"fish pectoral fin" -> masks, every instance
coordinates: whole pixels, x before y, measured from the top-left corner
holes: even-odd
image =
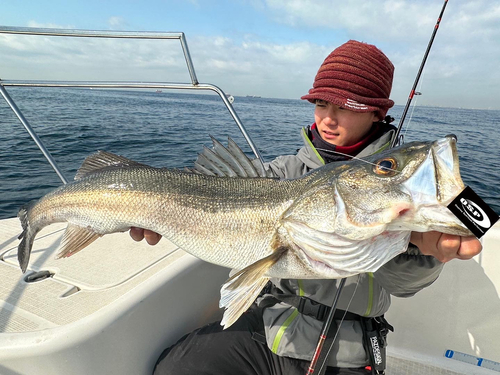
[[[221,289],[221,298],[220,307],[226,307],[221,323],[225,330],[238,320],[239,317],[250,307],[269,280],[269,278],[261,277],[249,285],[243,285],[231,291],[231,281],[226,282]],[[223,302],[224,300],[228,302]]]
[[[219,306],[226,308],[221,324],[225,329],[232,325],[253,303],[269,280],[265,275],[268,270],[275,264],[288,248],[284,247],[280,247],[272,254],[252,264],[236,273],[228,279],[221,289],[221,298]]]
[[[88,228],[82,227],[72,224],[68,224],[61,243],[61,249],[57,255],[57,259],[68,257],[74,254],[83,249],[89,245],[102,235]]]

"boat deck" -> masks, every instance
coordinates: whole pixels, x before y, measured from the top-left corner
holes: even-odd
[[[54,259],[66,224],[55,224],[42,230],[35,241],[27,273],[22,274],[17,261],[18,236],[21,230],[19,219],[0,220],[0,272],[2,279],[0,286],[0,374],[38,374],[40,369],[50,369],[49,374],[97,374],[149,374],[163,348],[173,343],[185,333],[220,316],[218,304],[220,286],[228,276],[230,270],[198,260],[165,240],[156,246],[134,242],[127,233],[109,234],[96,241],[80,253],[64,259]],[[52,276],[32,283],[26,279],[39,271],[48,271]]]
[[[120,373],[149,374],[162,349],[173,343],[183,334],[220,316],[221,311],[217,307],[220,286],[228,276],[228,270],[196,259],[165,240],[156,246],[134,242],[126,232],[104,236],[79,253],[69,258],[54,259],[66,224],[55,224],[42,230],[35,241],[28,271],[22,275],[17,262],[18,235],[21,231],[19,219],[0,220],[0,273],[3,277],[0,289],[0,374],[36,374],[40,368],[49,369],[55,374]],[[388,375],[413,374],[490,374],[499,372],[500,323],[497,318],[500,305],[500,276],[496,270],[500,260],[497,249],[500,242],[500,225],[496,225],[484,238],[485,251],[476,259],[468,262],[451,261],[435,284],[409,299],[395,298],[387,317],[396,330],[389,336]],[[27,281],[27,277],[39,271],[47,271],[52,276],[38,281]],[[460,354],[448,359],[445,354],[449,349]],[[472,358],[490,369],[474,365]]]
[[[7,241],[3,242],[1,250],[3,261],[1,274],[5,276],[0,288],[0,298],[11,309],[3,309],[0,313],[0,325],[4,332],[22,332],[56,327],[77,321],[103,308],[128,292],[160,270],[167,267],[185,254],[169,243],[153,247],[122,240],[123,234],[108,235],[100,239],[100,243],[85,250],[82,256],[74,256],[62,259],[55,259],[57,249],[65,224],[54,225],[45,228],[37,237],[31,256],[29,269],[25,275],[20,272],[17,259],[17,237],[20,233],[19,220],[15,218],[2,221],[2,233],[6,234]],[[53,276],[38,282],[24,282],[32,273],[48,270]],[[119,241],[128,245],[118,247],[114,246]],[[51,300],[51,304],[42,303]]]

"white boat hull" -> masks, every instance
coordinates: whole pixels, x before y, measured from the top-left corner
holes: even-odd
[[[164,240],[154,247],[132,241],[126,233],[105,236],[80,253],[67,259],[55,260],[54,256],[62,235],[62,225],[48,227],[37,237],[28,272],[22,275],[17,264],[16,253],[20,228],[17,219],[0,220],[0,273],[3,277],[0,289],[0,374],[150,374],[162,350],[187,332],[219,317],[221,313],[217,306],[220,286],[228,276],[228,270],[196,259]],[[500,323],[497,317],[500,310],[500,272],[500,254],[496,249],[500,243],[500,226],[496,225],[484,238],[485,250],[475,260],[450,262],[434,285],[408,299],[395,298],[387,318],[396,330],[389,335],[388,374],[490,374],[496,372],[470,363],[470,358],[457,355],[448,359],[450,351],[471,356],[491,368],[500,361]],[[53,277],[34,283],[24,282],[24,276],[38,270],[48,270],[54,273]]]

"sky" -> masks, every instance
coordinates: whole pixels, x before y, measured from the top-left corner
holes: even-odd
[[[396,67],[391,97],[399,106],[406,103],[444,1],[440,0],[232,0],[228,1],[196,0],[84,0],[48,0],[25,1],[0,0],[0,26],[90,29],[99,30],[184,32],[198,79],[202,83],[210,83],[235,96],[252,95],[273,98],[298,99],[310,89],[319,66],[332,50],[350,39],[354,39],[376,45],[387,55]],[[163,82],[190,82],[179,42],[170,40],[147,41],[10,35],[0,34],[0,79],[21,79],[108,80]],[[449,0],[417,89],[422,94],[414,99],[420,105],[489,109],[500,109],[500,0]]]

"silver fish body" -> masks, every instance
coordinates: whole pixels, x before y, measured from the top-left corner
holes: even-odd
[[[450,137],[434,142],[414,142],[365,159],[327,165],[297,179],[217,177],[145,166],[116,155],[100,152],[87,158],[74,181],[21,208],[19,214],[23,227],[18,253],[21,269],[26,270],[33,240],[40,229],[54,222],[69,222],[59,256],[70,256],[102,235],[127,230],[132,226],[153,230],[200,259],[240,271],[223,287],[221,303],[228,308],[224,322],[228,327],[247,308],[269,277],[292,278],[336,278],[374,271],[397,254],[406,250],[411,232],[436,230],[456,235],[472,235],[445,206],[464,189],[459,172],[455,138]]]
[[[127,230],[132,226],[149,229],[161,234],[185,250],[206,261],[232,268],[241,268],[270,254],[270,243],[275,232],[277,219],[293,201],[293,182],[262,178],[243,179],[214,177],[187,173],[178,170],[158,169],[145,166],[131,166],[123,168],[110,167],[54,190],[30,206],[26,214],[31,236],[50,223],[65,221],[75,227],[85,230],[91,228],[98,236]],[[60,257],[75,253],[75,249],[64,246],[67,239],[63,239],[63,250]]]

